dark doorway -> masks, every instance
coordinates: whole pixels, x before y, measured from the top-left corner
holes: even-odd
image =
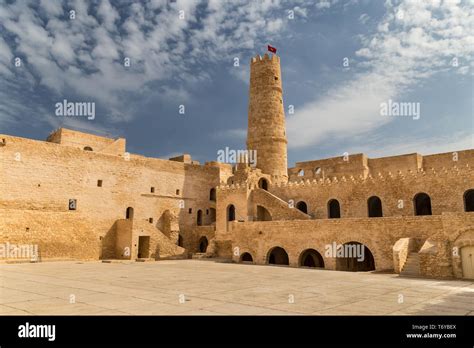
[[[381,217],[383,216],[382,207],[382,203],[379,197],[375,196],[373,196],[368,199],[368,217]]]
[[[297,209],[306,214],[307,214],[307,204],[303,201],[301,201],[297,203],[296,206]]]
[[[370,250],[364,245],[358,242],[348,242],[341,246],[344,251],[344,256],[342,257],[338,256],[336,259],[336,269],[342,271],[350,271],[354,272],[365,271],[370,271],[375,270],[375,263],[374,258]],[[363,255],[361,253],[363,249]]]
[[[289,260],[287,252],[282,248],[280,247],[276,247],[272,249],[271,249],[269,253],[268,260],[268,264],[285,265],[289,265]]]
[[[474,189],[470,189],[464,193],[464,207],[466,212],[473,212],[474,210]]]
[[[210,191],[210,201],[216,201],[216,192],[215,188],[212,188]]]
[[[339,202],[335,199],[333,199],[328,202],[328,218],[340,218],[341,216],[340,210],[340,206]]]
[[[271,215],[267,209],[265,207],[258,205],[257,208],[257,221],[271,221],[272,219]]]
[[[149,251],[150,237],[148,236],[139,236],[138,247],[138,258],[149,258]]]
[[[202,210],[198,210],[197,213],[197,225],[200,226],[202,225]]]
[[[244,263],[247,262],[253,263],[253,258],[250,253],[246,252],[241,255],[240,262]]]
[[[183,247],[183,239],[181,235],[178,235],[178,239],[177,244],[179,247]]]
[[[133,219],[134,211],[135,210],[131,207],[128,207],[126,210],[126,219]]]
[[[261,178],[258,183],[259,188],[263,189],[264,190],[268,190],[268,181],[266,179],[262,178]]]
[[[201,253],[205,253],[207,250],[208,245],[208,241],[206,237],[203,236],[199,241],[199,252]]]
[[[234,221],[235,219],[235,208],[232,204],[227,207],[227,221]]]
[[[418,193],[414,198],[415,215],[432,215],[431,200],[429,195],[425,193]]]
[[[313,267],[324,268],[324,262],[323,258],[319,252],[313,249],[305,249],[307,250],[303,251],[300,257],[300,263],[299,265],[303,267]]]

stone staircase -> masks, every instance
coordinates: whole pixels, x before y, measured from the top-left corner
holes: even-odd
[[[400,273],[400,276],[417,277],[421,276],[420,275],[420,265],[419,254],[416,252],[410,252],[404,265]]]
[[[272,207],[272,220],[302,220],[311,219],[311,216],[301,211],[296,208],[290,208],[289,203],[285,201],[273,194],[267,191],[260,188],[252,190],[252,201],[258,205],[260,204],[265,207],[265,206]]]

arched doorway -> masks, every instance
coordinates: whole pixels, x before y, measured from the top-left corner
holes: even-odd
[[[251,254],[247,252],[246,252],[242,254],[240,258],[240,262],[243,263],[253,263],[253,258]]]
[[[414,197],[414,201],[415,215],[419,216],[420,215],[432,215],[431,200],[429,195],[425,193],[419,193]]]
[[[271,215],[267,209],[265,207],[258,205],[257,208],[257,221],[271,221],[272,219]]]
[[[306,214],[307,214],[307,204],[303,201],[301,201],[297,203],[296,206],[297,209]]]
[[[258,183],[258,187],[265,190],[268,190],[268,182],[265,178],[261,178]]]
[[[198,210],[197,213],[197,224],[198,226],[202,226],[202,210]]]
[[[131,219],[129,220],[133,219],[134,213],[134,209],[132,207],[128,207],[126,210],[126,219]]]
[[[216,201],[216,192],[215,188],[212,188],[210,191],[210,201]]]
[[[93,151],[93,149],[89,146],[87,146],[82,149],[85,151]]]
[[[474,189],[469,189],[471,190],[467,190],[464,194],[464,208],[465,212],[473,212],[474,210]]]
[[[339,202],[335,199],[331,199],[328,203],[328,218],[340,218],[341,216],[340,210],[340,206]]]
[[[473,245],[469,245],[461,248],[461,258],[462,274],[463,278],[470,279],[474,279],[474,247]]]
[[[319,252],[313,249],[305,249],[301,254],[299,260],[299,266],[302,267],[312,267],[324,268],[324,262],[323,258]]]
[[[351,241],[342,245],[341,250],[338,250],[338,254],[342,251],[343,256],[337,256],[336,261],[336,270],[357,272],[362,271],[370,271],[375,270],[375,262],[372,253],[369,248],[362,244],[358,242]]]
[[[379,197],[375,196],[373,196],[368,199],[368,217],[381,217],[383,216],[382,207],[382,203]]]
[[[227,207],[227,221],[234,221],[235,219],[235,206],[231,204]]]
[[[199,243],[199,252],[201,253],[205,253],[207,249],[208,245],[208,241],[206,237],[204,236],[200,238]]]
[[[267,264],[284,265],[289,265],[289,260],[287,252],[282,248],[280,247],[273,247],[269,252],[267,258]]]

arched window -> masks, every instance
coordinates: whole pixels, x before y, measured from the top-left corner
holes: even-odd
[[[306,214],[307,214],[307,204],[303,201],[301,201],[297,203],[296,206],[297,209]]]
[[[93,151],[93,149],[89,146],[87,146],[82,149],[85,151]]]
[[[198,210],[197,213],[197,225],[200,226],[202,225],[202,210]]]
[[[314,174],[317,175],[323,174],[322,173],[322,171],[320,167],[316,167],[314,170]]]
[[[210,201],[216,201],[216,192],[215,188],[212,188],[210,191]]]
[[[267,179],[261,178],[258,183],[258,187],[265,190],[268,190],[268,181],[266,180]]]
[[[340,210],[340,206],[339,202],[335,199],[331,199],[328,203],[328,218],[340,218],[341,216]]]
[[[428,194],[424,193],[419,193],[414,197],[414,201],[415,215],[432,215],[431,200]]]
[[[368,217],[381,217],[383,216],[382,207],[382,203],[379,197],[375,196],[373,196],[368,199]]]
[[[230,204],[227,208],[227,221],[234,221],[235,219],[235,209],[234,205]]]
[[[304,176],[305,175],[305,171],[302,169],[300,169],[297,174],[299,176]]]
[[[474,210],[474,189],[470,189],[464,193],[464,210],[467,212],[473,212]]]
[[[131,207],[128,207],[126,210],[126,219],[133,219],[134,211],[135,210]]]

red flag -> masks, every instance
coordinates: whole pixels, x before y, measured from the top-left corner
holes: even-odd
[[[271,53],[276,54],[276,50],[277,52],[276,48],[269,45],[266,47],[268,47],[268,51],[273,52]]]

